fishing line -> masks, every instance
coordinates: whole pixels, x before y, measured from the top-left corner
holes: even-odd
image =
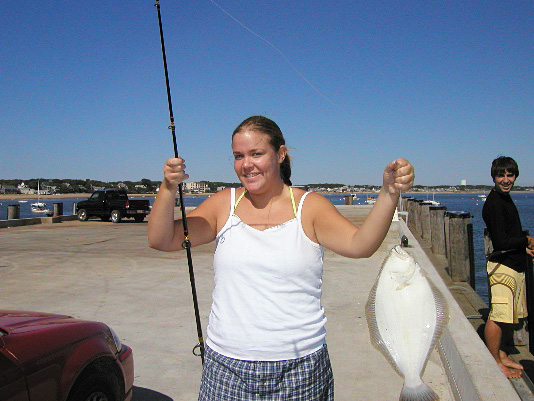
[[[353,116],[340,106],[333,101],[322,92],[315,86],[302,74],[285,54],[276,46],[271,42],[260,35],[244,24],[239,20],[227,11],[216,2],[213,0],[209,0],[224,13],[232,19],[238,24],[242,27],[261,40],[266,43],[282,56],[283,58],[290,66],[299,77],[303,80],[318,94],[324,99],[347,116],[354,124],[357,124]]]

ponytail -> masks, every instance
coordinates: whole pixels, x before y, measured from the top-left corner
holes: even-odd
[[[281,177],[284,183],[289,186],[292,186],[292,183],[290,179],[291,175],[291,162],[290,157],[287,153],[286,155],[280,166],[280,171]]]

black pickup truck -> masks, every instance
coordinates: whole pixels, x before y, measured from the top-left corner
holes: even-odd
[[[142,222],[146,215],[150,214],[150,204],[149,200],[129,200],[126,190],[109,189],[96,191],[86,200],[82,201],[77,204],[77,216],[80,221],[85,221],[92,216],[98,216],[104,221],[110,220],[114,223],[119,223],[122,218],[134,218],[136,222]]]

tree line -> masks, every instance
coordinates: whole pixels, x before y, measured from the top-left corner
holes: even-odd
[[[161,181],[154,181],[144,178],[139,181],[115,181],[107,182],[98,180],[86,179],[55,179],[34,178],[26,180],[16,179],[0,179],[0,187],[18,187],[23,183],[28,188],[37,190],[39,184],[41,189],[48,187],[53,187],[55,193],[91,193],[97,188],[122,188],[126,190],[130,193],[155,193],[157,188],[159,188]],[[454,189],[460,191],[477,191],[481,192],[490,190],[492,186],[486,185],[459,185],[453,186],[447,185],[429,186],[415,185],[413,191],[420,191],[439,192],[445,189]],[[334,183],[320,183],[316,184],[308,184],[300,186],[307,190],[321,189],[332,190],[342,188],[349,192],[358,189],[372,190],[380,187],[372,185],[352,185],[348,186],[344,184]],[[236,183],[201,181],[200,182],[206,184],[209,192],[214,192],[223,187],[242,187],[241,183]],[[520,191],[525,190],[534,190],[534,187],[523,186],[515,186],[514,190]]]

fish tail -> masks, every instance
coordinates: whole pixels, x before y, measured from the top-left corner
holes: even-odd
[[[400,396],[399,401],[438,401],[439,397],[429,386],[424,383],[422,383],[414,387],[409,387],[405,385],[402,390]]]

